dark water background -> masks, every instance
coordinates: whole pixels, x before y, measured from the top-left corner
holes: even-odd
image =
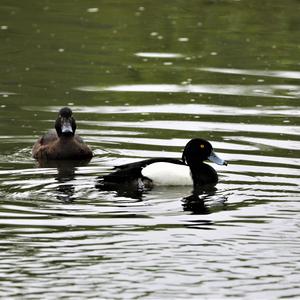
[[[295,299],[300,297],[300,227],[299,151],[300,45],[300,2],[296,0],[282,1],[212,1],[145,1],[40,1],[2,0],[0,4],[0,142],[0,275],[0,296],[4,298],[41,299],[214,299],[233,298],[256,299]],[[202,137],[211,141],[217,153],[229,162],[228,167],[215,166],[221,178],[216,191],[191,200],[191,187],[157,187],[139,199],[97,190],[95,186],[96,176],[109,172],[113,165],[150,157],[162,156],[179,157],[185,143],[192,137]],[[59,108],[66,105],[72,107],[78,123],[78,132],[93,149],[95,156],[89,164],[81,166],[60,165],[39,167],[31,157],[31,147],[37,137],[52,127]]]

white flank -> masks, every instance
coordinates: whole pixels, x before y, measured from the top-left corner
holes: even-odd
[[[156,162],[158,163],[153,163],[145,167],[142,171],[142,175],[152,180],[154,185],[167,185],[171,186],[180,185],[192,185],[193,183],[190,173],[190,170],[188,166],[170,163],[164,162]]]

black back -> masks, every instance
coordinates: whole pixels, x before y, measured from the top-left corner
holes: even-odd
[[[162,157],[160,158],[153,158],[131,163],[118,166],[115,167],[116,171],[102,177],[104,181],[108,182],[112,182],[119,183],[133,180],[138,178],[142,178],[143,177],[141,172],[143,168],[150,164],[158,162],[168,162],[181,165],[185,165],[182,161],[174,158],[166,158]]]

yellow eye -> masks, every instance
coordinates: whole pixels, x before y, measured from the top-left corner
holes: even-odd
[[[200,146],[200,148],[204,149],[202,148],[206,147],[202,144]]]

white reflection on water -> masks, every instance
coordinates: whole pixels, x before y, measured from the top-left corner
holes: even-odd
[[[300,150],[300,143],[299,141],[291,140],[281,140],[275,139],[277,140],[271,139],[262,138],[254,137],[256,138],[250,137],[233,137],[231,136],[230,138],[237,141],[244,141],[255,144],[256,145],[260,144],[265,145],[272,147],[291,150],[290,149],[296,150]]]
[[[0,91],[0,95],[4,97],[6,96],[13,95],[17,95],[17,93],[12,92]]]
[[[168,139],[146,138],[136,138],[132,137],[129,139],[126,137],[117,136],[119,137],[112,136],[114,137],[101,137],[101,140],[105,142],[107,141],[110,142],[126,143],[133,144],[152,145],[156,146],[159,145],[160,147],[164,146],[168,147],[175,146],[179,146],[183,148],[188,141],[188,139],[177,139],[179,138],[172,139]],[[214,142],[213,145],[214,149],[218,149],[218,148],[231,150],[250,151],[254,151],[259,149],[256,147],[243,144],[224,142]]]
[[[265,132],[277,134],[278,133],[294,135],[300,135],[300,126],[285,126],[257,124],[232,123],[214,122],[187,121],[182,121],[162,120],[160,121],[150,121],[128,122],[102,122],[82,121],[86,124],[91,124],[95,126],[117,127],[128,128],[145,128],[166,129],[184,131],[207,131],[214,132],[212,131],[225,132],[258,132],[262,133]]]
[[[183,55],[178,53],[168,53],[150,52],[138,52],[134,54],[139,57],[150,58],[178,58],[183,57]]]
[[[102,86],[84,86],[74,88],[77,90],[87,92],[102,92],[106,91],[115,92],[151,92],[174,93],[194,93],[227,95],[246,96],[272,97],[273,98],[286,98],[291,99],[296,98],[300,90],[299,86],[295,85],[242,85],[235,84],[233,85],[228,84],[224,85],[218,84],[190,84],[186,85],[166,84],[139,84],[137,85],[120,85],[104,87]],[[280,96],[276,94],[280,92]]]
[[[199,68],[199,70],[204,71],[215,73],[231,74],[244,75],[260,76],[269,77],[283,78],[296,79],[300,79],[300,72],[298,71],[293,71],[273,70],[251,70],[228,68]]]
[[[73,112],[80,113],[116,114],[134,114],[138,113],[145,114],[155,113],[162,114],[180,114],[203,115],[227,115],[231,116],[233,114],[241,116],[270,116],[274,115],[291,116],[300,116],[300,108],[298,109],[294,106],[259,106],[248,108],[247,107],[243,108],[235,106],[228,106],[208,104],[158,104],[154,105],[124,106],[72,106]],[[56,112],[61,108],[57,106],[52,106],[48,107],[24,107],[24,109],[31,110],[39,110]]]

